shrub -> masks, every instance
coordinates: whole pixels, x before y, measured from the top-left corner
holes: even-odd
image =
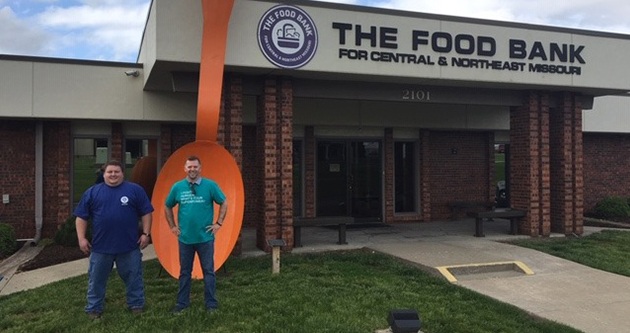
[[[78,240],[76,230],[76,217],[70,216],[64,223],[57,232],[54,237],[54,242],[60,245],[74,247],[78,247]],[[88,224],[88,229],[86,233],[86,237],[91,240],[91,223]]]
[[[17,247],[17,243],[16,238],[15,231],[13,227],[7,224],[0,223],[0,258],[8,257],[10,255],[14,253]]]
[[[620,197],[612,196],[604,199],[596,204],[594,211],[597,217],[608,219],[621,218],[625,218],[630,217],[630,205],[627,199]]]

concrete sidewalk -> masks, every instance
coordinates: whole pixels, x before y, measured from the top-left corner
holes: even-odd
[[[38,253],[38,247],[30,247],[27,243],[21,253],[22,258],[10,258],[13,262],[9,264],[4,262],[0,266],[0,271],[4,277],[0,282],[0,296],[35,288],[57,281],[68,278],[86,274],[88,270],[88,259],[82,259],[30,271],[15,273],[20,264],[27,261]],[[156,257],[152,244],[143,250],[143,260],[149,260],[157,258]]]
[[[473,238],[474,222],[468,219],[459,221],[402,224],[391,226],[349,227],[347,231],[347,245],[336,245],[337,231],[331,228],[319,227],[305,227],[302,231],[302,240],[304,247],[294,249],[294,253],[316,252],[330,250],[368,248],[403,259],[433,274],[447,278],[443,273],[451,272],[456,284],[520,308],[538,316],[565,324],[586,332],[600,333],[627,332],[630,325],[630,278],[597,270],[536,251],[503,243],[499,241],[529,237],[507,235],[509,223],[501,220],[486,222],[485,238]],[[0,296],[41,286],[54,281],[87,273],[87,259],[77,261],[13,275],[4,286],[0,285]],[[268,255],[255,248],[255,229],[244,229],[242,234],[243,256]],[[145,260],[154,259],[155,254],[151,246],[143,251]],[[602,228],[585,227],[585,234],[597,232]],[[510,263],[521,263],[526,270],[520,268]]]

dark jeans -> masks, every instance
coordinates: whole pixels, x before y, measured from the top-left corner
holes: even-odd
[[[129,252],[121,254],[115,255],[104,254],[92,252],[89,257],[88,284],[86,312],[103,313],[106,290],[106,284],[115,262],[118,273],[124,282],[126,287],[126,293],[127,305],[129,309],[143,308],[145,303],[143,277],[142,276],[142,252],[138,248]]]
[[[204,286],[204,296],[206,308],[213,309],[218,307],[218,303],[215,297],[216,285],[216,277],[214,271],[214,241],[194,244],[185,244],[179,241],[179,256],[180,264],[179,287],[177,298],[177,308],[182,309],[187,308],[190,304],[191,278],[195,253],[198,254],[203,274]]]

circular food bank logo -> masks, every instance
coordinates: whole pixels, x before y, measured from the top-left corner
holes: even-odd
[[[270,62],[279,67],[284,68],[294,69],[302,67],[310,61],[314,55],[317,48],[318,40],[317,31],[314,23],[308,14],[301,9],[293,6],[283,5],[279,5],[268,10],[261,19],[258,25],[258,43],[261,50],[264,55]]]

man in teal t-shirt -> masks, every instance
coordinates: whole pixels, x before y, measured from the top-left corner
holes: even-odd
[[[187,175],[184,179],[175,183],[172,187],[165,203],[166,218],[172,233],[178,236],[179,258],[180,264],[179,287],[176,305],[172,312],[179,313],[190,305],[191,278],[195,252],[199,257],[203,273],[205,306],[209,312],[218,309],[218,303],[215,297],[216,283],[216,277],[214,271],[214,234],[221,227],[227,211],[227,199],[217,183],[209,179],[201,177],[201,162],[197,156],[190,156],[185,163],[184,169]],[[214,203],[220,204],[219,217],[214,224]],[[177,224],[175,222],[173,210],[174,205],[178,205]]]

